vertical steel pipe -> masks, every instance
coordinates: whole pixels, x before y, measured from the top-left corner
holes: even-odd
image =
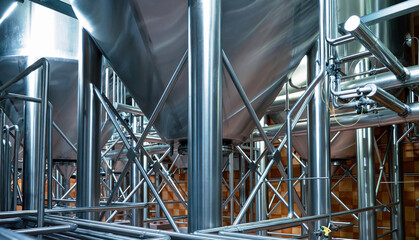
[[[101,106],[99,101],[96,97],[92,85],[101,88],[101,53],[86,30],[82,29],[81,36],[81,51],[79,65],[78,100],[78,140],[77,163],[77,173],[76,206],[81,207],[98,206],[100,194],[100,163],[101,159],[100,144],[100,128],[101,124],[100,114]],[[79,213],[79,217],[87,219],[97,219],[97,213]]]
[[[39,152],[41,148],[41,143],[39,140],[38,142],[41,129],[37,128],[39,121],[39,117],[41,113],[39,104],[31,101],[26,101],[25,104],[24,125],[23,138],[23,169],[22,180],[23,202],[23,210],[32,210],[37,209],[38,197],[38,192],[39,160]],[[26,82],[26,96],[40,98],[41,94],[40,87],[41,75],[40,71],[37,71],[28,76],[25,80]]]
[[[0,172],[4,172],[5,171],[3,161],[5,154],[5,152],[3,148],[3,142],[4,136],[3,131],[3,127],[5,124],[5,114],[3,110],[4,109],[0,109]],[[4,176],[0,176],[0,192],[2,193],[5,191],[4,186],[6,180],[5,180]],[[0,211],[5,211],[2,209],[4,204],[5,199],[1,197],[0,202]]]
[[[246,171],[246,166],[245,159],[241,156],[243,155],[239,154],[240,170],[240,179],[243,179],[245,176],[247,172]],[[241,184],[241,186],[239,190],[240,202],[241,206],[243,206],[246,201],[246,184]],[[241,222],[241,223],[245,223],[247,219],[245,216]]]
[[[319,72],[316,76],[307,87],[303,94],[301,96],[287,114],[286,121],[286,128],[287,146],[288,144],[287,153],[287,162],[288,168],[287,174],[289,178],[293,178],[293,171],[292,138],[292,131],[294,127],[298,121],[301,115],[303,107],[305,107],[307,101],[314,93],[316,87],[324,78],[326,65],[325,60],[325,27],[325,0],[319,0],[319,50],[320,68]],[[294,214],[294,194],[288,194],[288,217],[292,218]],[[293,189],[293,185],[292,181],[288,181],[287,185],[289,193],[292,193]],[[293,115],[297,111],[295,118],[296,119],[292,119]],[[285,143],[285,136],[283,141]]]
[[[134,226],[143,226],[143,210],[141,209],[132,209],[131,212],[131,225]],[[141,176],[140,172],[135,163],[132,163],[131,170],[131,188],[133,192],[134,188],[134,187],[138,185],[141,180]],[[137,117],[132,114],[131,113],[131,117],[132,129],[133,133],[138,133],[137,123],[138,123],[137,119],[139,119]],[[137,203],[142,201],[141,196],[141,192],[140,190],[136,190],[136,191],[132,196],[131,200],[133,203]],[[135,140],[133,139],[132,138],[133,144],[135,144]],[[144,158],[143,157],[141,152],[141,156],[140,159]]]
[[[143,190],[142,194],[143,202],[148,202],[149,200],[149,191],[147,183],[144,181],[143,187],[142,190]],[[141,161],[146,172],[150,171],[149,170],[148,161],[147,157],[144,156],[144,154],[140,154],[141,158],[140,161]],[[147,227],[147,223],[144,221],[148,218],[149,212],[149,208],[148,206],[143,209],[143,227]],[[144,127],[144,116],[141,116],[140,125],[140,132],[143,133]]]
[[[392,239],[397,240],[405,239],[404,226],[404,216],[403,193],[403,176],[401,172],[402,170],[402,163],[401,152],[399,148],[399,132],[400,130],[399,125],[392,125],[392,136],[391,160],[389,165],[389,169],[391,186],[391,190],[393,201],[400,203],[393,208],[392,207],[391,218],[391,226],[392,230],[397,230],[392,233]]]
[[[267,218],[267,205],[268,201],[267,196],[268,196],[267,187],[265,183],[262,183],[257,193],[255,200],[255,220],[258,221],[266,220]],[[256,142],[256,149],[257,154],[255,155],[255,159],[256,159],[261,156],[266,147],[264,146],[266,146],[264,141],[260,141]],[[264,172],[266,168],[267,162],[265,157],[263,157],[260,161],[259,169],[258,170],[262,173]],[[264,128],[265,124],[265,117],[264,117],[259,121]],[[257,232],[257,235],[266,235],[267,231],[265,230],[266,231],[261,231]],[[255,174],[255,180],[257,183],[260,179],[260,177],[256,172]]]
[[[156,217],[160,218],[161,216],[161,209],[159,205],[156,205],[155,208],[155,217]],[[161,182],[160,179],[160,174],[156,173],[155,176],[155,186],[159,186]],[[161,197],[160,193],[159,191],[159,196]]]
[[[48,139],[48,164],[47,183],[48,181],[47,196],[48,200],[47,204],[47,208],[50,209],[52,208],[52,173],[53,169],[52,148],[52,138],[53,118],[53,107],[51,103],[49,103],[48,106]]]
[[[188,131],[188,231],[193,232],[197,230],[218,227],[222,225],[222,187],[221,183],[222,137],[222,69],[221,46],[221,0],[189,0],[188,7],[188,21],[189,72]]]
[[[329,200],[330,185],[326,178],[330,178],[330,133],[328,99],[328,81],[322,80],[314,90],[314,95],[308,106],[308,122],[307,126],[308,130],[308,168],[307,170],[309,178],[314,178],[307,181],[308,192],[307,199],[308,204],[307,211],[309,216],[326,214],[330,213],[329,204]],[[317,42],[308,55],[308,79],[313,79],[319,72],[320,67],[319,65],[318,44]],[[328,219],[323,219],[312,223],[314,232],[310,232],[309,239],[320,239],[313,233],[320,230],[321,226],[328,226]]]
[[[229,194],[231,194],[233,193],[234,185],[234,151],[232,151],[229,155],[229,187],[230,191]],[[234,221],[234,196],[233,196],[230,201],[230,219],[231,225]]]
[[[11,154],[10,131],[10,127],[6,125],[2,129],[4,136],[1,142],[1,146],[3,154],[0,160],[1,162],[1,169],[2,173],[1,175],[2,181],[0,190],[2,195],[0,202],[0,211],[10,211],[11,209],[12,194],[11,189]]]
[[[14,150],[13,173],[13,205],[12,210],[15,211],[17,210],[17,205],[18,187],[19,189],[18,182],[18,163],[20,144],[20,131],[18,125],[16,125],[14,126],[15,130],[15,133]]]
[[[357,165],[358,187],[358,208],[372,207],[375,206],[376,197],[375,192],[375,165],[373,147],[373,142],[374,134],[372,128],[356,129],[357,153]],[[359,213],[359,235],[361,240],[377,239],[376,226],[376,214],[374,210],[370,211]]]

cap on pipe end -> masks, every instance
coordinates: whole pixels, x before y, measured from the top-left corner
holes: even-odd
[[[361,20],[359,16],[355,15],[354,15],[350,17],[349,17],[345,23],[344,25],[344,29],[349,32],[351,32],[358,28],[358,27],[361,23]]]
[[[410,71],[405,67],[404,66],[403,71],[399,76],[396,76],[398,80],[405,81],[409,79],[410,77]]]

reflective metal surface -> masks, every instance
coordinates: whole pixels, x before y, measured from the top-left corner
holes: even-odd
[[[83,29],[81,35],[81,57],[79,61],[78,99],[78,112],[77,116],[78,122],[78,140],[77,163],[77,186],[76,191],[77,195],[76,202],[76,207],[85,207],[98,206],[100,198],[100,176],[101,154],[100,136],[101,134],[101,105],[93,90],[93,86],[101,88],[101,56],[100,52],[87,32]],[[80,213],[79,218],[94,220],[98,218],[98,213]]]
[[[387,7],[397,2],[393,0],[372,0],[374,1],[359,0],[355,1],[351,0],[331,1],[335,3],[333,7],[333,18],[336,18],[338,23],[343,23],[352,15],[364,16],[373,12]],[[407,24],[404,24],[404,18],[399,18],[369,26],[372,30],[380,39],[386,47],[392,51],[396,57],[401,58],[402,54],[401,48],[403,41],[403,36],[405,32]],[[349,131],[345,131],[336,138],[331,145],[331,159],[349,159],[356,157],[355,132]],[[385,89],[393,83],[399,87],[403,84],[395,78],[393,73],[384,73],[382,77],[374,76],[368,77],[362,80],[351,80],[342,83],[342,89],[349,89],[361,85],[359,81],[365,81],[365,85],[368,83],[373,82]],[[283,124],[286,114],[283,112],[286,107],[286,100],[285,93],[283,90],[269,108],[270,115],[276,124]],[[339,57],[346,56],[364,51],[366,49],[358,42],[352,42],[338,47],[337,49]],[[307,159],[308,153],[306,149],[307,143],[305,137],[296,137],[292,144],[303,159]],[[357,71],[359,60],[356,60],[349,63],[342,64],[342,71],[346,74],[350,75]],[[291,106],[295,103],[298,98],[302,95],[303,91],[290,87],[289,101]],[[372,65],[377,67],[382,66],[374,58],[370,58]],[[296,86],[304,86],[305,82],[300,80]],[[340,113],[347,110],[339,110],[337,109],[333,112]]]
[[[71,3],[81,24],[88,30],[138,103],[145,115],[149,117],[178,63],[187,47],[187,0],[170,0],[148,1],[141,0],[123,1],[108,0],[104,1],[92,1],[72,0]],[[237,0],[235,1],[222,1],[222,45],[259,117],[260,117],[281,89],[285,77],[298,63],[312,43],[317,34],[318,5],[317,1],[296,0],[292,1],[257,1]],[[169,142],[180,139],[187,139],[187,90],[186,71],[184,71],[155,124],[155,128],[164,139]],[[226,73],[223,73],[223,138],[239,142],[246,139],[254,126],[234,86]]]
[[[357,153],[358,199],[358,208],[371,207],[375,206],[376,197],[375,194],[375,161],[373,149],[374,133],[372,128],[356,129]],[[366,212],[359,213],[359,235],[361,240],[370,240],[377,239],[376,220],[376,214],[374,210]]]
[[[392,135],[391,140],[391,155],[390,162],[392,167],[389,168],[389,172],[391,184],[392,197],[394,201],[400,201],[400,204],[395,207],[392,211],[393,211],[391,218],[391,226],[392,230],[398,230],[392,233],[392,239],[398,240],[405,239],[405,220],[403,196],[404,188],[404,178],[402,173],[403,169],[402,152],[400,149],[400,125],[392,125],[391,132]]]
[[[47,57],[50,64],[50,89],[49,100],[54,106],[53,118],[55,122],[72,142],[76,143],[77,132],[71,130],[77,128],[76,115],[76,109],[77,81],[77,63],[78,35],[78,21],[65,16],[33,3],[27,1],[19,3],[16,9],[0,25],[0,71],[1,75],[0,82],[4,83],[15,76],[40,57]],[[54,159],[76,159],[76,154],[54,129],[53,134]],[[9,118],[23,129],[23,101],[17,100],[4,100],[2,104]],[[30,88],[23,81],[7,89],[9,92],[23,94]],[[35,78],[37,74],[35,71],[27,79]],[[27,82],[33,84],[33,80]]]
[[[188,62],[189,77],[188,108],[188,232],[222,226],[223,218],[222,199],[222,128],[222,76],[221,19],[221,0],[189,0],[188,11],[188,47],[189,51]]]
[[[308,120],[307,150],[308,148],[307,169],[308,177],[313,178],[321,178],[307,181],[308,186],[307,203],[306,209],[309,216],[316,215],[326,214],[330,213],[329,204],[330,199],[328,198],[330,190],[330,184],[328,180],[324,179],[330,176],[330,128],[329,121],[330,115],[327,103],[322,99],[328,99],[328,85],[327,80],[323,80],[316,88],[312,99],[308,106]],[[310,50],[308,56],[308,79],[313,80],[320,70],[319,63],[318,43]],[[313,231],[309,231],[309,239],[320,239],[314,232],[319,230],[323,226],[328,226],[329,222],[327,219],[319,221],[313,222]]]
[[[406,117],[402,117],[393,111],[389,110],[383,110],[376,113],[372,113],[364,114],[361,116],[355,114],[347,116],[343,116],[330,119],[330,130],[332,133],[334,132],[342,131],[355,132],[350,130],[361,128],[389,126],[387,125],[406,123],[419,121],[419,104],[416,103],[407,105],[411,108],[411,114],[407,115]],[[305,136],[307,133],[307,124],[306,120],[301,122],[297,123],[293,131],[293,135],[298,136]],[[273,125],[264,128],[264,131],[271,137],[281,128],[283,124],[278,124],[277,125]],[[261,140],[261,138],[256,130],[254,136],[256,140]],[[347,125],[347,127],[341,126],[343,125]],[[354,124],[355,121],[358,124]]]
[[[353,15],[345,23],[345,30],[349,32],[366,48],[383,64],[391,71],[396,75],[398,79],[403,80],[409,77],[409,73],[407,70],[387,47],[386,48],[380,39],[376,37],[372,31],[362,22],[359,16]]]

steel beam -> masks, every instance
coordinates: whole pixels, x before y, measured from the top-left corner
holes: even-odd
[[[222,148],[222,71],[221,48],[221,0],[189,0],[188,12],[189,22],[188,30],[189,34],[189,76],[188,143],[188,231],[192,232],[203,229],[222,226],[222,191],[221,180],[222,174],[221,170]]]
[[[93,40],[89,35],[86,30],[82,29],[81,36],[81,58],[79,62],[78,103],[78,141],[77,164],[77,172],[76,207],[82,207],[99,206],[100,188],[100,170],[101,156],[100,147],[101,105],[94,92],[92,85],[101,88],[101,54]],[[79,217],[87,219],[97,219],[97,213],[80,213]]]

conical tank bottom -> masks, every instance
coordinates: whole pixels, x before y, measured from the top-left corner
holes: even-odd
[[[188,47],[188,0],[171,0],[149,1],[140,0],[126,1],[104,0],[72,0],[71,4],[81,24],[90,34],[147,117],[151,115],[180,60]],[[258,116],[262,116],[278,94],[287,78],[288,74],[295,68],[317,37],[318,31],[318,0],[261,0],[257,1],[235,0],[233,1],[222,1],[222,46]],[[164,141],[171,143],[187,138],[188,120],[188,93],[187,68],[185,68],[155,123],[154,127]],[[229,76],[224,69],[223,78],[223,138],[228,142],[239,143],[246,140],[255,126]]]
[[[75,161],[71,161],[71,160],[69,161],[60,161],[55,163],[55,165],[57,169],[64,178],[68,181],[74,173],[77,167]]]

